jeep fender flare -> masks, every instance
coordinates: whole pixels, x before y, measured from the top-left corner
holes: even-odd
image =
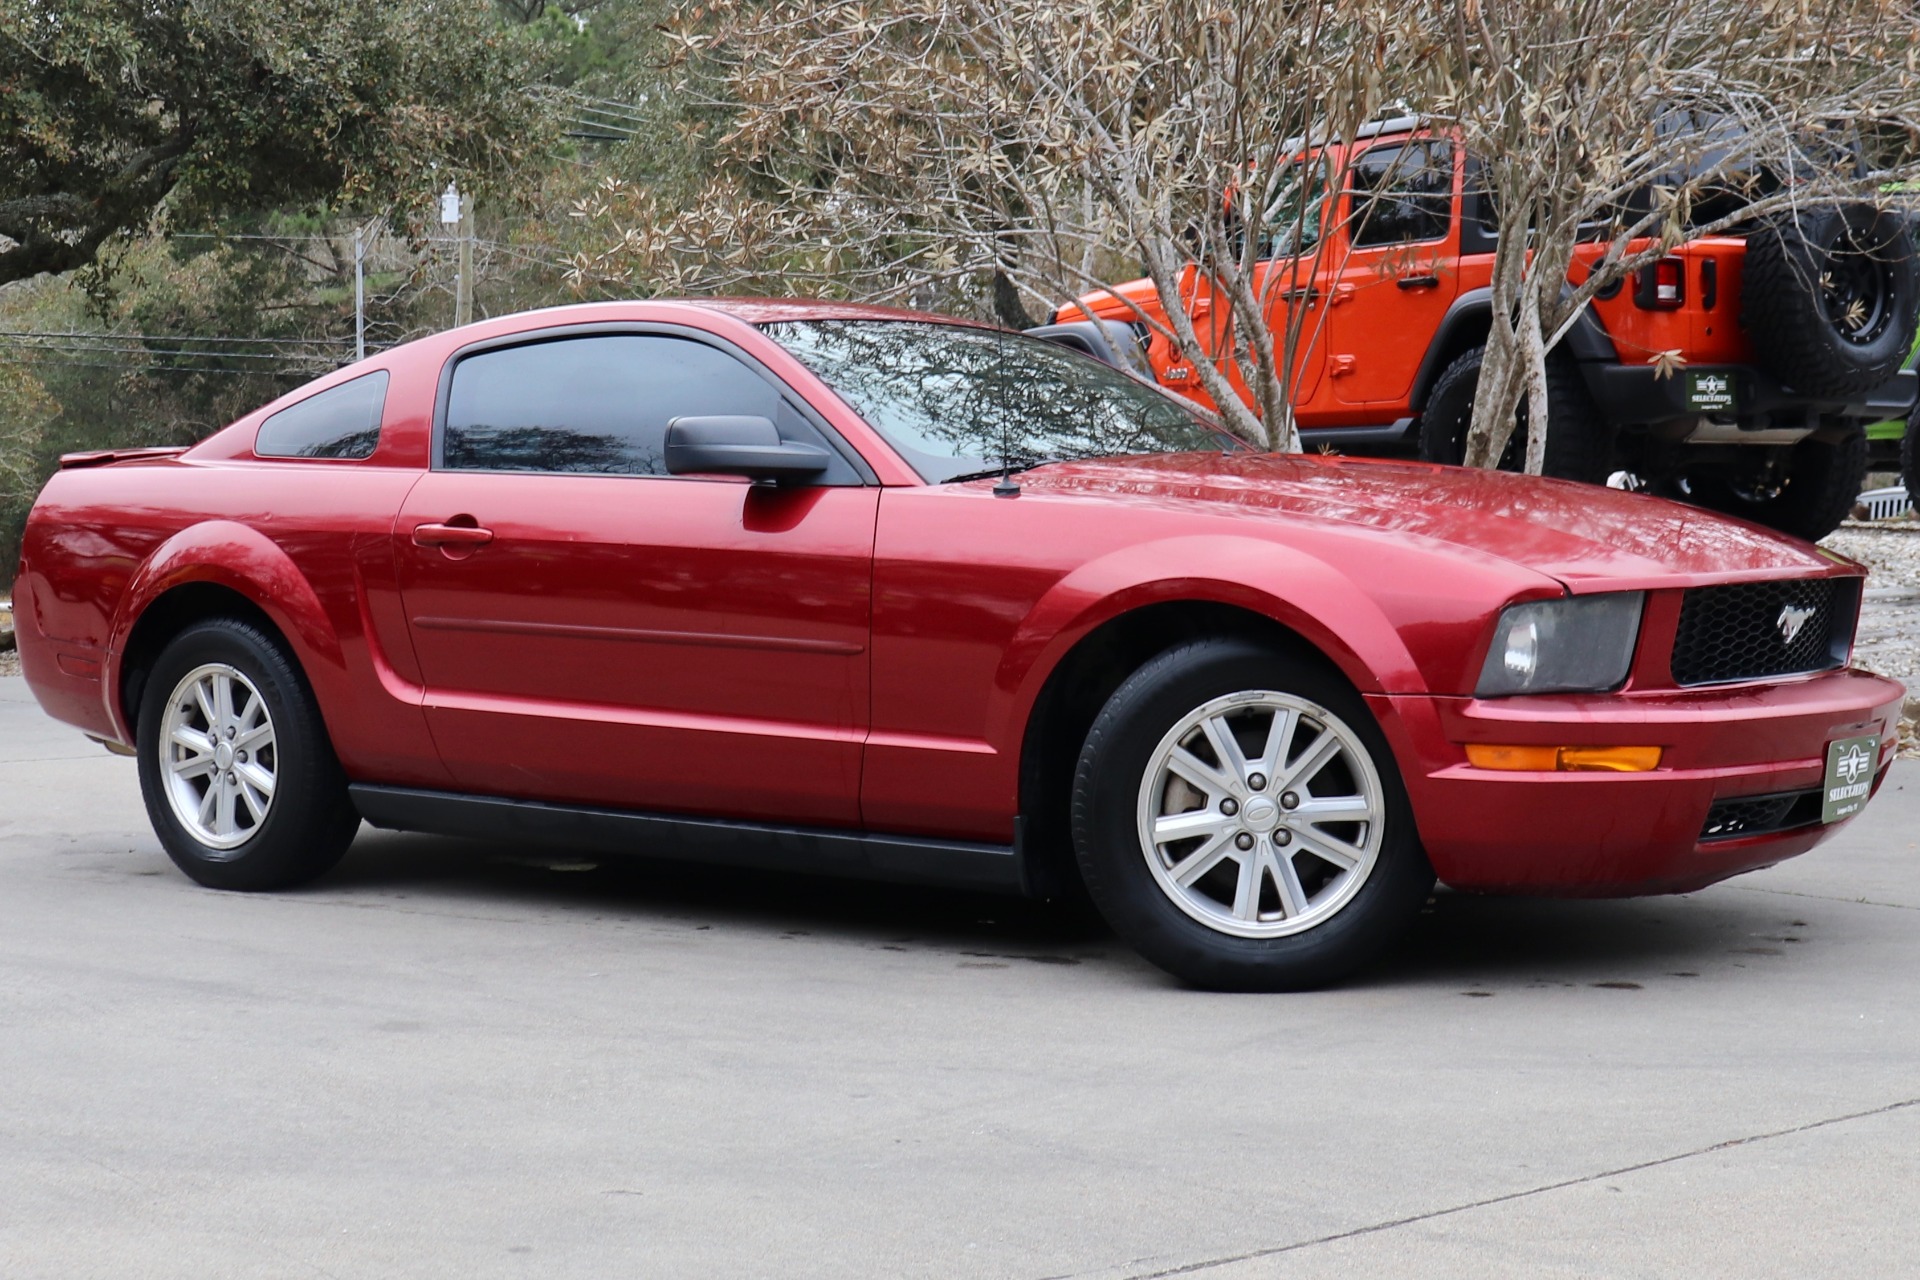
[[[131,741],[122,699],[125,660],[133,631],[152,605],[169,592],[186,585],[205,584],[232,590],[262,612],[287,640],[325,715],[325,708],[348,694],[343,648],[310,583],[281,548],[257,530],[230,520],[208,520],[187,527],[160,544],[136,572],[123,594],[109,632],[106,690],[109,707],[124,741]]]
[[[1100,626],[1133,611],[1160,603],[1203,602],[1237,607],[1279,623],[1317,650],[1362,694],[1424,692],[1424,677],[1391,622],[1349,577],[1318,557],[1268,541],[1235,535],[1195,535],[1122,548],[1084,564],[1058,581],[1035,603],[1012,636],[995,679],[995,703],[987,719],[988,740],[1017,757],[1028,720],[1048,680],[1080,642]],[[1340,619],[1337,629],[1325,620]]]
[[[1492,319],[1492,288],[1482,287],[1464,291],[1453,300],[1443,317],[1416,372],[1409,401],[1410,412],[1422,412],[1433,387],[1447,367],[1467,348],[1484,344]],[[1560,343],[1580,364],[1618,361],[1617,349],[1591,306],[1585,307]]]

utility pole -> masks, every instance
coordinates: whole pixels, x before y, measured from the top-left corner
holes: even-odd
[[[462,194],[451,180],[441,196],[440,218],[443,226],[457,228],[457,255],[454,323],[456,327],[471,322],[473,273],[472,260],[473,225],[471,197]]]
[[[457,326],[470,323],[473,318],[473,244],[474,236],[473,197],[464,194],[461,199],[461,212],[455,321]]]
[[[366,355],[365,342],[365,298],[364,279],[365,225],[356,225],[354,235],[355,313],[356,360],[364,360]]]

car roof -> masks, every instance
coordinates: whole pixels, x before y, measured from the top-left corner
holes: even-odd
[[[754,325],[806,320],[912,321],[960,325],[979,328],[996,328],[975,320],[903,308],[840,301],[797,298],[675,298],[657,300],[697,307],[725,314]]]

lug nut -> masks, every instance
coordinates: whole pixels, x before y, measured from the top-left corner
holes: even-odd
[[[1230,817],[1235,816],[1239,810],[1238,802],[1231,798],[1221,800],[1220,809],[1223,814]]]
[[[245,750],[241,750],[236,753],[236,758],[237,762],[243,764],[247,762],[248,758],[248,754]]]
[[[1292,791],[1288,791],[1283,794],[1281,798],[1281,803],[1284,808],[1289,810],[1296,809],[1300,803],[1300,799],[1297,793]]]
[[[1254,837],[1248,833],[1242,832],[1235,837],[1235,846],[1243,851],[1252,849],[1255,843]]]
[[[1290,844],[1293,838],[1291,832],[1285,829],[1280,829],[1273,833],[1272,838],[1276,845],[1284,847]]]
[[[232,726],[228,726],[224,734],[229,741],[236,737],[236,729]]]
[[[1257,772],[1250,775],[1248,779],[1248,785],[1251,789],[1256,791],[1264,789],[1267,784],[1267,778],[1262,774]]]

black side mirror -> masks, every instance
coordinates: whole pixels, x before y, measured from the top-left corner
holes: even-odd
[[[792,481],[816,477],[828,468],[832,456],[818,446],[782,440],[772,420],[756,416],[682,416],[669,421],[665,441],[665,464],[669,475],[711,474],[739,475],[766,481]]]

